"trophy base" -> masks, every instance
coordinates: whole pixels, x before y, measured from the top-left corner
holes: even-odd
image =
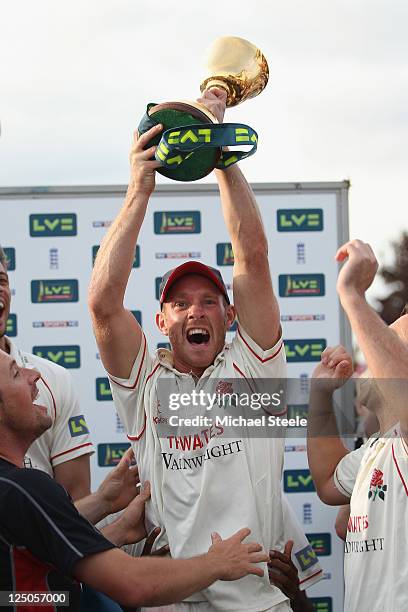
[[[148,111],[148,115],[153,118],[155,122],[163,124],[163,131],[171,128],[200,123],[206,124],[211,123],[218,123],[217,119],[204,105],[194,102],[174,101],[151,106]],[[221,155],[221,148],[203,149],[205,148],[193,152],[189,158],[184,160],[182,164],[174,169],[162,168],[158,168],[157,172],[171,179],[185,182],[198,180],[206,176],[214,169],[218,162]],[[156,138],[151,140],[145,148],[148,148],[159,143],[161,138],[161,132]],[[142,124],[138,127],[140,134],[146,130]]]

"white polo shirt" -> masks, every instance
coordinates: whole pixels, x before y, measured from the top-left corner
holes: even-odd
[[[371,437],[365,445],[365,449],[352,491],[350,506],[350,515],[345,546],[345,611],[350,612],[375,611],[379,610],[383,612],[408,610],[408,565],[406,561],[408,542],[407,512],[408,508],[408,449],[397,428],[394,427],[381,438]],[[350,463],[354,461],[353,452],[341,459],[337,471],[335,481],[339,491],[344,494],[350,484],[350,478],[353,468]],[[346,484],[343,480],[343,473],[348,474]]]
[[[25,457],[25,466],[40,469],[53,477],[53,467],[85,454],[90,454],[94,452],[93,446],[85,420],[80,411],[78,398],[74,388],[72,377],[67,370],[60,366],[42,358],[19,350],[10,339],[6,338],[10,354],[19,366],[32,368],[36,368],[41,374],[41,378],[37,383],[39,394],[36,403],[47,407],[48,413],[52,420],[52,426],[30,445]]]
[[[237,436],[219,425],[210,427],[199,425],[188,430],[186,435],[165,434],[169,418],[169,392],[192,394],[192,391],[210,393],[216,391],[233,392],[234,380],[254,391],[257,379],[286,379],[285,355],[282,340],[269,350],[263,351],[240,327],[231,344],[226,345],[196,383],[192,375],[180,373],[173,368],[172,352],[162,348],[151,358],[144,336],[130,376],[127,380],[111,377],[113,398],[117,409],[132,442],[142,479],[149,479],[152,484],[151,504],[147,512],[148,519],[154,524],[165,527],[172,557],[185,558],[207,552],[211,542],[211,533],[217,531],[224,539],[243,527],[251,528],[250,540],[260,542],[267,551],[272,548],[283,549],[284,539],[281,487],[284,447],[284,439],[247,437],[240,430]],[[189,601],[208,601],[218,610],[262,611],[287,599],[281,591],[270,584],[265,564],[265,577],[248,576],[236,582],[219,581],[201,593],[195,594]],[[209,413],[202,406],[194,407],[188,406],[178,411],[178,415],[203,416]],[[157,547],[162,546],[166,540],[158,538]]]

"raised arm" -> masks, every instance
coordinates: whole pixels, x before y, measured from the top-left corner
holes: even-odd
[[[336,258],[339,262],[346,261],[339,274],[337,288],[341,303],[350,321],[352,329],[356,336],[359,346],[364,354],[368,368],[375,379],[386,403],[392,410],[401,424],[404,437],[408,440],[408,412],[406,408],[406,400],[408,384],[408,316],[404,315],[389,327],[382,320],[366,301],[365,293],[372,283],[376,273],[378,265],[374,253],[369,245],[359,240],[353,240],[342,246],[336,254]]]
[[[331,505],[340,505],[348,503],[348,498],[340,493],[334,483],[334,473],[338,464],[348,453],[339,436],[336,420],[333,410],[332,399],[334,391],[352,374],[352,359],[341,345],[334,347],[329,347],[321,354],[321,362],[315,369],[313,373],[309,406],[307,450],[310,471],[319,497],[324,503]]]
[[[124,306],[124,299],[126,288],[132,267],[137,240],[145,215],[149,199],[155,187],[155,170],[161,164],[150,160],[154,154],[155,146],[144,151],[143,147],[161,130],[160,124],[134,140],[130,155],[131,177],[123,206],[102,242],[96,258],[89,289],[89,305],[96,339],[104,366],[109,373],[120,378],[126,378],[130,375],[131,369],[140,347],[142,336],[142,332],[135,318]]]
[[[371,286],[378,268],[378,264],[370,245],[358,240],[353,240],[341,246],[336,255],[337,262],[345,262],[338,276],[337,288],[341,303],[349,319],[352,328],[357,338],[358,344],[364,354],[368,368],[374,378],[408,379],[408,317],[404,316],[400,319],[401,323],[393,328],[388,327],[366,301],[365,292]]]
[[[266,235],[258,207],[252,190],[237,165],[223,171],[217,170],[216,175],[219,186],[224,218],[231,242],[234,255],[233,284],[234,302],[240,323],[253,340],[264,350],[272,347],[278,340],[280,333],[279,307],[273,291],[268,259],[268,248]],[[212,89],[200,99],[222,122],[226,99],[226,93],[220,89]]]

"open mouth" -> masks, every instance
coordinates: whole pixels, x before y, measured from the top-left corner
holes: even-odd
[[[2,315],[5,307],[5,305],[4,301],[0,299],[0,316]]]
[[[200,345],[208,343],[210,339],[210,335],[208,331],[202,328],[193,328],[187,331],[187,339],[190,344],[196,344]]]

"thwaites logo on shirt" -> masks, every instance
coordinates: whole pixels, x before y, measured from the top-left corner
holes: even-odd
[[[281,274],[279,277],[279,297],[319,297],[325,295],[325,278],[323,274]]]
[[[333,602],[331,597],[311,597],[309,599],[312,604],[314,608],[315,612],[332,612],[333,610]]]
[[[173,436],[168,437],[173,439],[170,444],[171,448],[175,449],[188,450],[202,449],[201,453],[186,457],[185,455],[181,456],[177,453],[169,452],[170,453],[162,452],[162,458],[166,469],[174,471],[184,470],[201,469],[207,461],[213,461],[243,451],[243,440],[236,440],[226,443],[226,442],[206,447],[202,440],[202,433],[196,435],[179,437]],[[214,435],[221,435],[222,431],[219,432]],[[215,428],[224,429],[216,425]]]
[[[81,363],[80,350],[80,346],[76,345],[54,345],[50,346],[34,346],[32,350],[33,354],[70,369],[80,368]]]
[[[305,469],[295,469],[291,470],[284,470],[283,478],[284,486],[284,491],[287,493],[296,493],[315,492],[315,488],[312,477],[309,470]]]
[[[136,268],[140,267],[140,260],[141,262],[140,255],[140,249],[139,245],[136,245],[134,259],[132,264],[132,268]],[[92,248],[92,265],[93,267],[96,257],[96,256],[100,247],[100,245],[94,245]]]
[[[295,339],[285,340],[284,342],[286,353],[287,363],[310,362],[320,361],[320,355],[326,347],[327,343],[325,339],[317,338],[319,339]]]
[[[68,422],[69,429],[71,437],[77,437],[82,435],[89,434],[89,431],[84,415],[76,415],[78,416],[71,417]]]
[[[58,214],[50,213],[44,214],[31,214],[29,217],[29,221],[30,237],[52,237],[75,236],[77,235],[77,217],[75,213],[60,213]]]
[[[302,571],[305,571],[314,566],[318,561],[316,554],[311,544],[310,544],[305,547],[299,551],[295,553],[296,558]]]
[[[313,533],[311,534],[306,534],[306,536],[312,546],[314,551],[317,556],[327,556],[331,555],[331,533]]]
[[[234,266],[234,256],[231,243],[217,243],[216,248],[216,258],[218,266]]]
[[[108,377],[100,377],[96,379],[96,397],[97,401],[112,401],[112,394]]]
[[[323,209],[277,209],[277,228],[278,232],[300,232],[323,231]]]
[[[3,249],[5,254],[6,260],[6,267],[8,272],[13,271],[16,269],[16,253],[15,248],[11,247],[6,247]]]
[[[387,491],[387,484],[384,484],[383,479],[384,474],[380,469],[375,468],[373,472],[368,493],[368,498],[374,502],[377,498],[383,501],[385,500],[385,495]]]
[[[125,453],[130,446],[130,443],[103,443],[97,445],[98,466],[103,467],[110,467],[115,466],[118,464]]]
[[[176,234],[197,233],[201,233],[201,213],[198,211],[159,211],[154,213],[154,230],[155,234]]]
[[[31,280],[31,299],[32,303],[40,303],[44,304],[48,303],[57,304],[55,303],[78,302],[79,294],[78,279],[50,279],[48,280]]]
[[[6,335],[10,337],[16,337],[17,335],[17,315],[15,314],[9,314],[6,325]]]

